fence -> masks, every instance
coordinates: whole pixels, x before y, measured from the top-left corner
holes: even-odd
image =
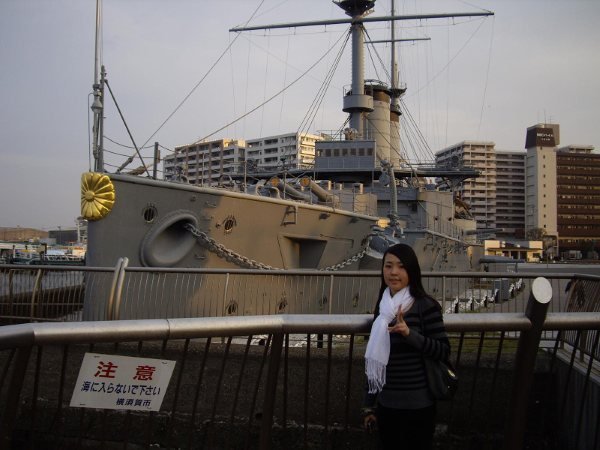
[[[121,260],[115,268],[8,266],[0,266],[0,319],[5,323],[17,323],[27,321],[60,321],[207,317],[282,314],[363,314],[372,312],[380,281],[378,272],[269,271],[255,270],[166,269],[128,268],[125,260]],[[535,278],[542,275],[551,282],[554,294],[550,312],[576,311],[598,311],[600,276],[566,273],[530,273],[484,272],[472,273],[434,272],[423,274],[425,287],[440,303],[447,314],[467,312],[523,312]]]
[[[362,356],[372,316],[363,314],[279,315],[60,323],[31,323],[0,327],[0,400],[0,437],[5,448],[132,448],[143,447],[228,449],[253,448],[303,448],[354,449],[374,448],[374,436],[362,432],[359,415],[364,385]],[[461,382],[455,400],[439,404],[436,444],[445,449],[482,448],[523,448],[572,449],[599,449],[600,443],[597,430],[599,397],[597,378],[600,312],[547,313],[548,304],[535,301],[533,294],[527,312],[447,314],[444,320],[452,341],[453,357]],[[175,361],[175,369],[159,412],[70,407],[70,401],[85,352]],[[539,346],[542,331],[553,337],[553,345]],[[567,332],[575,334],[574,346],[563,339]],[[580,346],[582,334],[587,334],[590,348]],[[506,338],[516,333],[518,340]]]

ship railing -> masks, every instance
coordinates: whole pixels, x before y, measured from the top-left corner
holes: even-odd
[[[23,324],[0,327],[0,359],[3,368],[0,380],[0,441],[3,448],[79,448],[101,446],[176,448],[290,448],[335,448],[354,449],[375,448],[375,436],[362,431],[360,411],[364,394],[364,351],[372,317],[368,314],[301,315],[282,314],[261,316]],[[579,350],[563,340],[566,333],[590,336],[597,350],[600,331],[600,312],[548,312],[548,291],[554,302],[554,292],[548,279],[537,278],[525,312],[449,314],[444,318],[452,347],[452,358],[461,382],[453,400],[438,403],[436,442],[437,448],[558,448],[565,449],[598,448],[599,392],[597,351],[577,357]],[[131,366],[145,368],[145,381],[130,384],[156,386],[160,382],[148,376],[159,365],[173,360],[175,367],[164,388],[164,400],[150,412],[124,394],[112,396],[108,367],[118,371],[113,362],[122,357],[136,358]],[[98,367],[83,366],[85,354],[97,354]],[[542,331],[555,337],[553,346],[542,345]],[[75,393],[88,392],[86,400],[72,403]],[[518,339],[505,338],[514,332]]]
[[[373,312],[380,283],[380,271],[259,270],[251,269],[189,269],[128,267],[124,258],[113,268],[57,266],[0,265],[0,324],[13,324],[19,322],[147,319],[285,314],[368,314]],[[555,297],[550,307],[550,312],[598,311],[600,307],[600,276],[571,273],[551,273],[541,263],[539,271],[532,264],[526,269],[516,263],[507,267],[507,272],[423,272],[424,288],[440,303],[445,314],[523,312],[535,277],[544,276],[552,285]]]

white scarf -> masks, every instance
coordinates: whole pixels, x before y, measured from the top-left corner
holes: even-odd
[[[392,298],[388,287],[384,290],[379,307],[379,315],[375,320],[372,325],[371,331],[365,354],[365,369],[368,381],[369,389],[369,393],[376,393],[382,390],[386,379],[386,367],[389,359],[390,349],[390,340],[388,328],[389,323],[394,320],[398,312],[399,306],[403,313],[410,308],[414,301],[408,286],[398,291]]]

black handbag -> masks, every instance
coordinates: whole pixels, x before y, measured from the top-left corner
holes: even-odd
[[[429,357],[423,356],[423,361],[429,389],[434,399],[439,400],[451,400],[453,397],[458,387],[459,379],[455,369],[449,361],[435,360]],[[419,313],[421,324],[421,330],[425,336],[425,329],[421,309],[419,309]]]
[[[459,379],[454,368],[449,361],[434,360],[430,358],[424,357],[423,359],[427,378],[428,386],[433,397],[437,400],[451,400],[453,397],[458,387]]]

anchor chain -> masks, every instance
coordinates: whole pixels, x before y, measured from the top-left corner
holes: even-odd
[[[276,268],[253,260],[237,253],[227,248],[210,237],[204,232],[198,229],[192,223],[188,223],[183,226],[184,228],[191,232],[200,242],[205,247],[220,257],[241,267],[249,268],[253,268],[265,270],[275,270]]]
[[[190,223],[186,223],[183,227],[196,237],[200,244],[218,256],[241,267],[265,270],[279,270],[276,268],[259,262],[239,254],[227,248]],[[320,269],[324,271],[335,271],[340,269],[363,258],[367,251],[371,236],[369,236],[363,249],[359,252],[345,260],[337,264]]]

